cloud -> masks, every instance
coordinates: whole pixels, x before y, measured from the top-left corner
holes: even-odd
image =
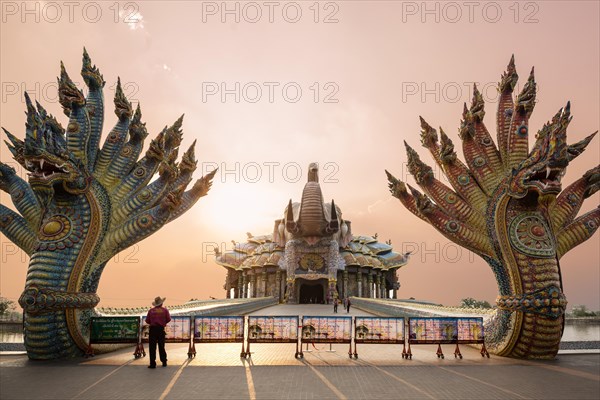
[[[392,201],[394,199],[391,197],[385,200],[378,200],[374,203],[368,206],[367,209],[368,213],[371,214],[378,208],[382,206],[384,206]]]
[[[123,19],[123,20],[128,26],[130,30],[142,30],[145,28],[144,19],[143,15],[137,11],[131,12],[124,10],[119,10],[119,17]]]
[[[391,202],[395,199],[391,196],[389,199],[383,200],[378,200],[372,204],[371,204],[366,207],[366,211],[363,209],[358,209],[350,207],[343,210],[346,217],[350,216],[355,217],[361,217],[379,212],[380,212],[379,208],[385,207]]]

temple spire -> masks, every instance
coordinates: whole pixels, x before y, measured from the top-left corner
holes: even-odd
[[[312,163],[310,164],[309,165],[308,178],[308,182],[314,182],[319,183],[318,170],[318,164],[316,163]]]

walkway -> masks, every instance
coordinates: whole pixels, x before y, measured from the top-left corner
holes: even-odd
[[[338,312],[337,314],[333,312],[333,305],[293,304],[289,305],[285,304],[283,305],[278,305],[265,308],[248,314],[249,315],[285,315],[328,316],[371,316],[372,314],[352,306],[350,308],[350,313],[347,313],[341,304],[338,307]]]
[[[494,357],[482,358],[476,348],[461,346],[464,359],[453,358],[453,346],[443,346],[447,358],[439,360],[435,355],[435,346],[413,346],[413,360],[401,359],[401,345],[358,345],[359,360],[348,359],[346,345],[334,345],[331,353],[328,345],[319,345],[300,360],[294,358],[295,344],[253,344],[251,360],[239,359],[241,344],[202,344],[196,346],[198,353],[195,359],[187,360],[187,345],[168,343],[169,367],[152,370],[146,368],[147,358],[134,360],[131,355],[133,348],[95,357],[91,359],[53,362],[31,362],[24,356],[0,356],[0,399],[263,399],[540,399],[600,399],[600,354],[560,355],[556,361],[534,362]],[[316,305],[273,306],[252,314],[289,315],[333,315],[332,307]],[[352,315],[366,314],[353,308]]]

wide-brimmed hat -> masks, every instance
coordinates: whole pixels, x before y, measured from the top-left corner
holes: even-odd
[[[166,300],[166,296],[165,298],[161,298],[159,295],[158,297],[156,297],[152,304],[154,306],[161,306],[164,302]]]

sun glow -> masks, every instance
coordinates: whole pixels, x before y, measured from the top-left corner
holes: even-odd
[[[211,190],[210,195],[203,199],[204,205],[202,213],[204,219],[217,236],[237,234],[248,230],[257,235],[271,233],[273,221],[282,215],[286,204],[282,194],[278,192],[270,185],[263,185],[259,188],[257,184],[241,183],[233,185],[223,185],[216,181]]]

